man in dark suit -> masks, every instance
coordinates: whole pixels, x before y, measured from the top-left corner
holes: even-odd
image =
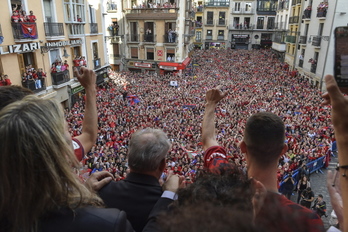
[[[165,158],[170,148],[170,143],[165,133],[158,129],[147,128],[138,131],[132,135],[129,146],[128,159],[128,165],[130,169],[130,172],[124,180],[117,182],[113,181],[108,184],[99,191],[99,194],[105,203],[106,207],[111,208],[117,208],[126,212],[127,214],[127,218],[133,226],[134,230],[138,232],[143,230],[144,226],[146,225],[147,219],[152,209],[162,194],[162,189],[158,181],[165,168],[166,164]]]

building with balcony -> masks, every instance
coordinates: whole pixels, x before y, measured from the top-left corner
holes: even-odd
[[[73,79],[73,69],[74,65],[80,65],[76,61],[76,57],[84,57],[84,65],[91,69],[93,69],[100,75],[99,82],[103,82],[104,77],[107,73],[108,62],[104,57],[105,52],[104,39],[102,34],[103,26],[102,7],[98,2],[94,5],[87,0],[33,0],[29,1],[5,0],[2,3],[3,10],[0,22],[3,39],[0,39],[0,74],[7,74],[14,85],[21,85],[34,91],[37,95],[47,98],[54,97],[66,107],[70,107],[75,98],[72,92],[77,93],[74,88],[83,89],[78,82]],[[25,11],[28,15],[31,10],[36,17],[36,21],[28,22],[19,22],[11,19],[13,8],[17,11]],[[28,73],[41,69],[46,73],[46,77],[42,76],[39,77],[40,82],[34,81]],[[64,70],[60,66],[65,63],[69,66],[64,65]]]
[[[296,34],[288,34],[290,35],[298,36],[294,44],[292,40],[287,43],[291,49],[287,51],[287,61],[292,68],[297,68],[300,74],[303,75],[311,81],[313,85],[324,90],[324,86],[323,79],[326,74],[333,74],[334,64],[334,45],[335,41],[334,32],[335,28],[339,26],[347,26],[348,17],[346,13],[348,10],[348,6],[344,0],[339,0],[331,2],[319,0],[315,0],[311,1],[302,1],[300,5],[297,1],[295,6],[299,5],[302,8],[296,8],[295,13],[299,12],[299,22],[297,27]],[[296,14],[290,16],[298,16]]]
[[[285,60],[286,44],[287,36],[289,26],[288,22],[291,8],[291,1],[293,0],[278,0],[278,4],[275,27],[275,31],[273,35],[272,42],[272,50],[273,52],[279,60],[283,61]]]
[[[228,29],[229,16],[230,0],[205,0],[203,3],[203,20],[202,41],[205,49],[214,48],[226,48],[229,46]]]
[[[117,7],[121,11],[116,10],[113,14],[112,19],[112,25],[117,20],[118,27],[117,36],[115,30],[109,31],[110,43],[113,43],[112,48],[109,45],[108,52],[114,69],[127,70],[135,72],[146,72],[164,74],[170,72],[181,73],[182,71],[190,61],[189,56],[194,47],[195,28],[201,26],[195,17],[196,11],[191,1],[180,0],[162,1],[157,1],[156,3],[139,1],[135,0],[131,1],[122,0]],[[118,63],[118,68],[115,63]]]

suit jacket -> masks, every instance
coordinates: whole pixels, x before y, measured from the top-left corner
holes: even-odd
[[[139,232],[143,230],[144,226],[146,225],[147,219],[150,213],[157,201],[162,195],[162,189],[158,181],[155,177],[147,175],[132,172],[127,175],[126,179],[117,182],[113,181],[100,190],[99,194],[108,208],[117,208],[126,212],[127,214],[127,218],[132,225],[135,231]]]
[[[107,232],[133,232],[133,229],[131,225],[127,220],[126,213],[117,209],[110,209],[91,207],[82,207],[84,208],[79,208],[73,211],[67,208],[64,208],[60,210],[45,214],[40,220],[39,227],[39,232],[77,232],[75,231],[92,232],[100,231]]]

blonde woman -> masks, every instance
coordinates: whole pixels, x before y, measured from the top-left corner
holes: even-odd
[[[79,163],[74,154],[71,137],[68,133],[62,110],[58,103],[53,100],[42,99],[29,95],[20,100],[8,105],[0,111],[0,186],[0,230],[9,232],[20,231],[85,231],[133,231],[131,226],[127,220],[125,213],[116,209],[104,209],[102,200],[94,193],[81,184],[77,177],[73,172],[73,167],[78,167]]]

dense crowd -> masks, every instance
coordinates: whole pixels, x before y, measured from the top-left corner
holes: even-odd
[[[217,120],[216,129],[218,143],[227,149],[230,161],[235,163],[246,171],[246,161],[238,146],[242,139],[246,119],[251,115],[257,112],[267,111],[275,113],[283,119],[286,126],[286,142],[289,148],[288,152],[279,160],[279,181],[288,173],[300,167],[305,163],[325,155],[329,152],[333,138],[333,128],[329,126],[330,116],[327,109],[320,106],[320,92],[309,83],[307,79],[289,71],[287,65],[276,60],[269,50],[258,51],[230,50],[210,50],[197,50],[192,58],[194,64],[185,69],[186,75],[179,76],[175,75],[159,76],[152,74],[145,74],[125,72],[119,73],[111,73],[109,82],[98,89],[97,99],[99,122],[99,130],[97,142],[85,160],[90,172],[108,170],[119,180],[125,178],[127,171],[127,147],[131,134],[140,128],[152,127],[161,129],[166,132],[172,143],[172,148],[167,157],[167,168],[177,174],[184,175],[189,182],[193,179],[198,170],[203,169],[201,135],[201,124],[204,111],[205,92],[209,89],[222,84],[222,91],[228,91],[228,95],[216,111]],[[81,134],[81,123],[83,119],[83,101],[78,101],[67,115],[71,134],[75,136]],[[175,87],[169,85],[169,81],[177,81],[179,86]],[[133,99],[134,95],[140,102],[136,103]]]

